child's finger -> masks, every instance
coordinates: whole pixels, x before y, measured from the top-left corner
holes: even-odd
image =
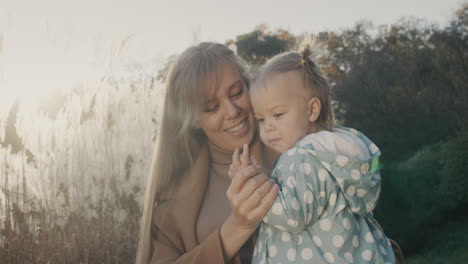
[[[249,149],[248,144],[244,144],[243,151],[241,157],[241,165],[245,167],[246,166],[250,165],[250,160]]]

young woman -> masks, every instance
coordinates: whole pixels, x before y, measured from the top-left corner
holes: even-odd
[[[252,157],[268,168],[268,159],[257,136],[248,90],[250,79],[244,63],[233,52],[223,45],[214,43],[202,43],[184,51],[173,65],[168,77],[163,114],[146,190],[137,257],[137,263],[250,263],[254,244],[249,239],[275,200],[278,190],[277,186],[264,174],[260,173],[261,168],[252,166],[231,178],[227,174],[234,150],[249,143]]]

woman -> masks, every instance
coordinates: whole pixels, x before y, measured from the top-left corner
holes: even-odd
[[[266,167],[270,167],[268,158],[257,138],[254,119],[248,94],[249,76],[243,62],[224,45],[212,43],[203,43],[188,49],[180,55],[172,67],[168,77],[163,115],[146,190],[140,234],[140,242],[137,255],[137,263],[250,263],[254,244],[249,239],[255,231],[260,221],[274,202],[278,191],[277,186],[262,173],[259,166],[250,166],[231,179],[227,173],[235,148],[242,148],[245,144],[249,144],[253,157]]]

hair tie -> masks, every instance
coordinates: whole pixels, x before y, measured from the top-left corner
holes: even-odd
[[[306,62],[306,60],[302,58],[300,62],[301,64],[305,64]]]

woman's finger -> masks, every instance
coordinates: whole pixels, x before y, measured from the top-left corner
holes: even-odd
[[[264,218],[264,217],[273,205],[275,203],[279,190],[279,186],[275,183],[271,188],[268,193],[257,207],[252,210],[251,211],[248,217],[248,218],[253,219],[258,219],[260,220]]]
[[[273,182],[266,180],[264,181],[262,185],[255,189],[246,200],[242,202],[241,206],[241,210],[245,213],[250,213],[255,208],[259,206],[259,205],[265,197],[269,192],[274,184]]]
[[[256,176],[252,177],[246,181],[244,185],[241,189],[238,194],[240,201],[245,201],[249,199],[253,193],[257,191],[264,183],[268,181],[268,178],[263,174],[257,174]]]
[[[241,166],[245,167],[246,166],[251,165],[250,162],[250,157],[248,144],[244,144],[243,151],[241,157]]]
[[[232,179],[231,184],[228,190],[228,192],[238,193],[242,188],[247,180],[253,177],[261,172],[261,168],[253,166],[249,166],[245,168],[243,168],[236,173]]]
[[[233,168],[239,168],[240,164],[239,155],[239,149],[237,148],[235,148],[233,156],[232,163]]]

